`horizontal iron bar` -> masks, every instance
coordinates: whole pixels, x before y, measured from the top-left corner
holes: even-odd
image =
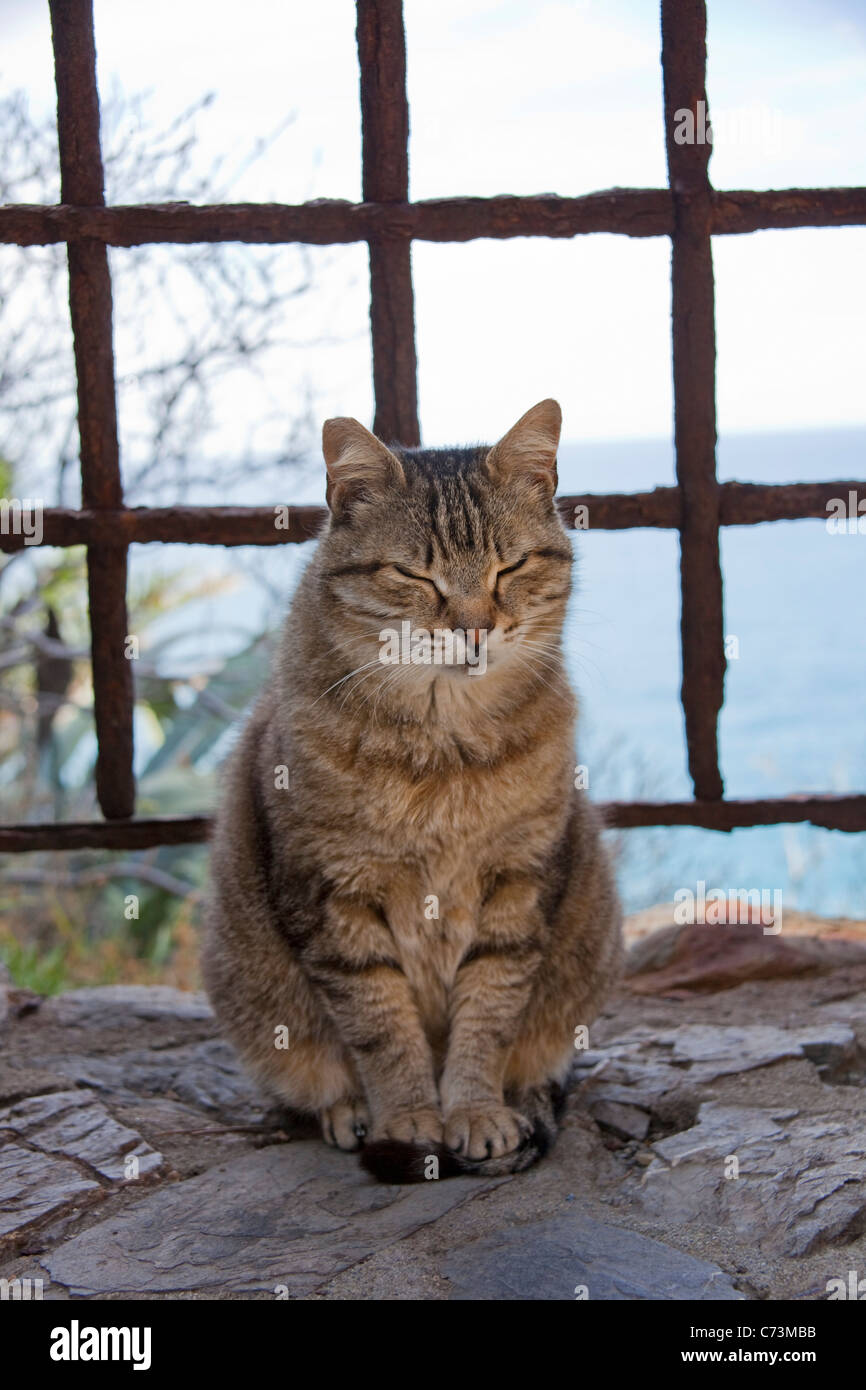
[[[0,826],[0,853],[11,853],[54,850],[107,849],[143,850],[166,845],[176,845],[204,842],[208,837],[213,822],[207,817],[168,817],[139,818],[120,821],[66,822]]]
[[[553,195],[460,197],[412,202],[353,203],[345,200],[321,199],[302,204],[251,204],[195,205],[188,203],[95,207],[63,205],[10,205],[0,208],[0,243],[39,245],[90,238],[120,247],[159,243],[221,242],[335,244],[393,238],[448,242],[533,236],[567,238],[590,233],[617,233],[638,237],[669,235],[675,230],[671,193],[665,189],[610,189],[570,198]],[[739,234],[768,229],[866,224],[866,187],[712,191],[712,234]]]
[[[777,798],[671,802],[616,802],[598,803],[608,827],[622,829],[658,826],[692,826],[721,831],[786,823],[808,822],[816,826],[850,832],[866,832],[866,795],[808,795]],[[94,849],[148,849],[160,846],[205,842],[213,824],[207,817],[165,817],[114,822],[82,822],[0,826],[0,853],[36,851]]]
[[[234,546],[247,545],[275,545],[315,538],[327,514],[324,507],[281,504],[261,507],[223,507],[189,506],[108,510],[45,508],[42,513],[42,545],[63,547],[81,544],[122,547],[135,543],[168,543]],[[720,520],[722,525],[751,525],[782,520],[828,517],[827,503],[838,498],[847,507],[850,493],[866,495],[866,478],[778,485],[729,482],[720,485]],[[576,529],[617,530],[647,527],[676,529],[680,523],[680,499],[678,487],[660,487],[648,492],[574,495],[558,497],[558,507],[565,525]],[[0,550],[10,552],[28,548],[26,535],[0,532]],[[10,508],[7,523],[0,513],[0,524],[11,526],[15,516]]]
[[[819,827],[849,832],[866,831],[866,795],[803,795],[780,798],[671,802],[603,802],[600,808],[609,827],[623,829],[654,826],[692,826],[727,832],[735,829],[787,823],[810,823]]]

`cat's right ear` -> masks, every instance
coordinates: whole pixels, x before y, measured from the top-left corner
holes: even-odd
[[[561,431],[562,417],[560,406],[555,400],[549,398],[540,402],[525,413],[487,455],[486,468],[491,477],[500,484],[520,486],[552,499],[557,485],[557,453]]]
[[[398,458],[357,420],[349,417],[336,417],[326,421],[323,427],[322,442],[327,474],[326,501],[334,517],[345,516],[356,502],[374,500],[393,488],[405,486],[405,476]]]

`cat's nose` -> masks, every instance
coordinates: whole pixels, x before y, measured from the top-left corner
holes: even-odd
[[[469,638],[474,642],[480,641],[482,632],[489,632],[495,624],[495,618],[491,609],[483,604],[469,602],[462,604],[458,603],[452,606],[451,619],[453,628],[464,630]]]

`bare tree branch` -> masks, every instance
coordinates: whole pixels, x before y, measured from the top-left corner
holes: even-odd
[[[61,872],[39,869],[11,869],[4,874],[4,881],[15,885],[76,889],[87,886],[101,885],[116,879],[137,879],[152,885],[181,898],[195,900],[200,896],[201,889],[153,865],[134,861],[109,864],[76,871]]]

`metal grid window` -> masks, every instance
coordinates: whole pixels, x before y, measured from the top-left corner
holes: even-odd
[[[77,382],[82,490],[81,509],[45,509],[42,545],[86,545],[97,756],[96,790],[104,821],[0,827],[0,851],[94,848],[136,849],[204,840],[210,826],[207,817],[134,818],[132,669],[125,655],[127,551],[130,542],[267,545],[308,540],[322,523],[324,508],[291,507],[289,529],[276,531],[272,507],[125,508],[119,458],[112,328],[112,290],[106,246],[202,242],[334,244],[365,241],[369,246],[371,335],[377,435],[409,446],[419,444],[411,243],[534,236],[564,238],[595,232],[671,238],[672,338],[677,485],[642,493],[579,495],[557,499],[566,525],[586,505],[593,528],[671,527],[680,533],[682,700],[694,801],[618,802],[603,806],[611,826],[694,825],[720,830],[795,821],[848,831],[866,830],[866,794],[725,800],[718,758],[717,732],[725,669],[719,527],[826,515],[829,501],[864,486],[857,480],[777,485],[719,482],[716,474],[715,337],[712,237],[773,228],[866,225],[866,188],[716,192],[708,177],[709,144],[675,142],[675,112],[706,102],[706,8],[704,0],[661,0],[661,38],[668,189],[619,189],[572,198],[546,196],[409,200],[405,35],[401,0],[356,0],[362,120],[362,203],[323,199],[303,205],[105,206],[92,0],[50,0],[57,94],[61,205],[0,208],[0,242],[27,246],[66,242]],[[21,536],[1,535],[0,546],[8,552],[24,546]]]

